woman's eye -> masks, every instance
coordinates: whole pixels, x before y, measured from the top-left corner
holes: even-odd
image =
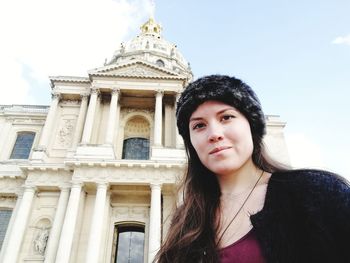
[[[229,120],[235,118],[235,116],[231,115],[224,115],[222,118],[222,120],[226,120],[224,121]]]
[[[205,124],[203,123],[198,123],[194,125],[192,129],[194,130],[203,128],[204,126],[205,128]]]

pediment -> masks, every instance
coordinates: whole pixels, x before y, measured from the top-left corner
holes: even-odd
[[[132,62],[124,64],[114,65],[110,65],[100,68],[94,70],[89,72],[90,75],[116,76],[139,77],[163,77],[161,78],[168,77],[176,77],[180,76],[176,73],[167,69],[162,68],[151,64],[139,61],[135,61],[137,62]]]

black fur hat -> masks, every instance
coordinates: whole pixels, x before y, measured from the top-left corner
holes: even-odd
[[[254,137],[261,141],[265,133],[266,126],[264,113],[263,113],[260,102],[255,93],[249,86],[239,79],[232,77],[221,75],[210,75],[198,79],[187,86],[182,93],[177,103],[176,113],[178,130],[180,134],[185,140],[189,138],[189,121],[190,117],[200,104],[204,103],[205,101],[212,100],[220,101],[236,108],[246,117],[249,122],[253,136]]]

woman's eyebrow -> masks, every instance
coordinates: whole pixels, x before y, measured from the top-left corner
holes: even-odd
[[[237,110],[233,107],[227,107],[229,108],[225,108],[217,112],[216,115],[219,115],[227,111],[233,110],[231,111],[237,112]],[[191,117],[189,121],[189,122],[194,121],[201,120],[204,118],[202,117]]]
[[[225,112],[228,111],[232,110],[233,111],[237,111],[235,108],[231,107],[227,108],[226,108],[217,112],[217,114],[220,114]]]
[[[201,120],[204,118],[200,117],[193,117],[195,118],[190,118],[189,122],[194,121]]]

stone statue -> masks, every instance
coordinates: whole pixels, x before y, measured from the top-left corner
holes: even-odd
[[[125,48],[124,43],[121,43],[120,52],[120,54],[124,54],[125,52]]]
[[[48,228],[42,228],[40,232],[37,235],[34,241],[34,250],[41,255],[44,255],[48,239],[49,235],[49,232]]]

